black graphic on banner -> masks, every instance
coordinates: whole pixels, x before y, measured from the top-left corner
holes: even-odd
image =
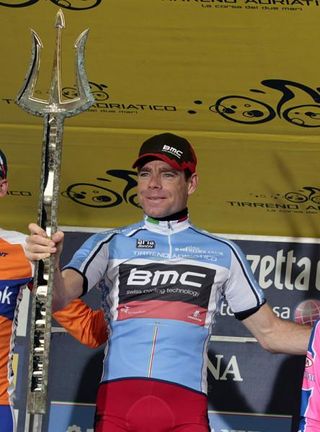
[[[68,186],[66,190],[62,192],[62,196],[66,197],[79,204],[90,207],[101,208],[108,208],[117,206],[124,202],[132,205],[136,207],[140,207],[138,202],[137,195],[135,188],[137,184],[136,179],[137,175],[136,171],[120,169],[112,169],[106,171],[106,174],[112,177],[118,178],[122,180],[126,183],[123,189],[120,193],[104,186],[104,182],[112,182],[112,179],[108,178],[98,177],[95,179],[102,183],[98,184],[94,183],[74,183]]]
[[[108,88],[109,87],[105,84],[98,84],[91,81],[89,81],[89,85],[91,93],[95,100],[97,102],[101,101],[105,101],[109,99],[109,94],[104,90]],[[64,87],[62,90],[62,95],[67,99],[72,99],[79,96],[78,93],[78,89],[76,85],[73,87]]]
[[[267,79],[260,82],[261,84],[274,90],[281,92],[282,94],[275,109],[263,101],[244,96],[236,95],[225,96],[219,99],[215,104],[210,107],[210,110],[219,114],[226,119],[236,122],[246,124],[257,124],[267,122],[273,119],[276,115],[294,125],[304,127],[320,127],[320,95],[319,88],[314,89],[304,84],[292,81],[279,79]],[[290,101],[295,99],[296,95],[295,90],[301,90],[311,102],[292,106],[285,108],[285,105]],[[263,95],[267,93],[263,90],[255,89],[250,89],[252,93]]]
[[[103,0],[50,0],[51,3],[62,8],[75,11],[79,11],[91,9],[97,7]],[[0,6],[15,8],[21,8],[31,6],[37,3],[39,0],[12,0],[9,2],[0,2]]]

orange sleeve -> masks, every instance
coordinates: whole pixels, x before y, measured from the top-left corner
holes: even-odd
[[[107,341],[108,331],[104,315],[102,309],[94,310],[81,300],[79,299],[75,299],[64,308],[58,311],[53,314],[54,319],[66,329],[71,335],[82,343],[92,348],[95,348],[101,345]]]

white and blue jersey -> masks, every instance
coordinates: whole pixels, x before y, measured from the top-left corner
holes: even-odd
[[[262,291],[255,280],[243,254],[233,242],[214,236],[193,226],[188,219],[177,221],[157,221],[147,217],[142,222],[119,229],[95,234],[88,239],[76,253],[66,268],[71,268],[83,275],[84,289],[89,290],[98,285],[102,288],[103,303],[110,333],[105,355],[102,381],[106,381],[130,378],[151,378],[181,385],[203,393],[207,392],[207,346],[214,317],[221,299],[225,298],[237,318],[244,319],[259,309],[265,301]]]

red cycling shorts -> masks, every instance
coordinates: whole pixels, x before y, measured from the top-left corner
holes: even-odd
[[[98,390],[94,432],[206,432],[210,431],[207,412],[207,397],[203,394],[171,383],[150,379],[125,379],[101,383]]]

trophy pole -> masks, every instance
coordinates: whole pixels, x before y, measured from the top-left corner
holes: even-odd
[[[40,53],[43,46],[41,40],[35,31],[31,29],[32,37],[32,52],[30,65],[22,88],[17,96],[16,102],[24,110],[34,115],[42,116],[44,120],[41,165],[40,192],[38,208],[38,224],[44,228],[49,238],[57,231],[58,223],[57,219],[62,150],[64,119],[78,114],[88,109],[94,102],[84,67],[84,52],[88,29],[81,33],[75,44],[75,52],[77,97],[63,101],[61,87],[61,34],[65,24],[63,12],[59,10],[56,16],[56,42],[51,81],[48,100],[37,99],[34,95],[40,64]],[[53,281],[55,262],[55,255],[35,264],[34,284],[32,293],[30,325],[29,370],[28,377],[27,411],[30,432],[42,432],[42,421],[47,409],[48,376],[51,332]]]

